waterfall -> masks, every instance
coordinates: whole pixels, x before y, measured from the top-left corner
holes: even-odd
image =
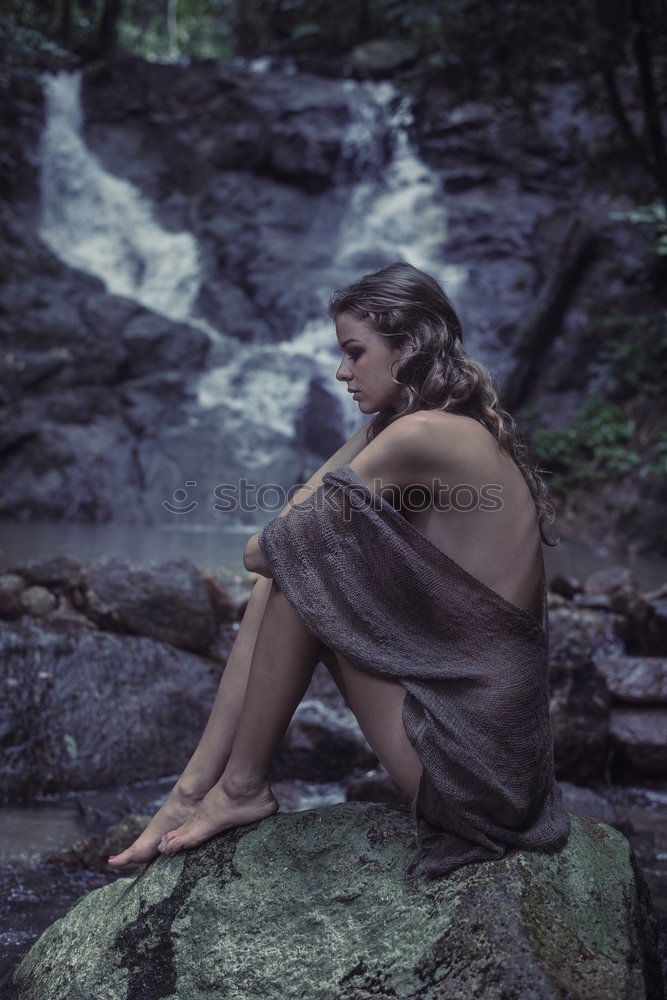
[[[201,283],[199,251],[193,234],[168,232],[155,221],[150,203],[132,184],[105,171],[84,140],[82,132],[81,74],[62,72],[44,77],[47,115],[42,141],[41,196],[42,202],[41,237],[64,263],[102,278],[109,292],[131,298],[167,318],[204,328],[216,340],[222,335],[191,314]],[[329,203],[334,239],[329,266],[315,291],[323,305],[333,289],[399,258],[433,273],[454,296],[466,277],[466,268],[442,265],[443,249],[447,236],[447,216],[437,177],[419,157],[409,138],[410,111],[408,99],[398,100],[393,83],[341,81],[351,112],[341,158],[354,164],[361,180],[320,196]],[[324,314],[278,344],[240,344],[226,360],[199,377],[196,399],[203,410],[219,405],[292,439],[312,382],[319,379],[339,403],[345,437],[368,421],[334,375],[341,359],[331,321]],[[388,122],[395,138],[391,163],[382,166],[376,127],[379,117]],[[261,73],[269,67],[258,63],[250,68]]]
[[[345,81],[355,113],[347,131],[346,144],[350,152],[357,151],[356,162],[366,166],[366,175],[352,187],[347,208],[340,223],[331,266],[328,270],[337,287],[398,258],[430,272],[443,284],[454,298],[467,279],[467,267],[442,264],[443,248],[447,238],[447,218],[439,181],[434,172],[421,160],[409,137],[408,128],[412,121],[408,98],[397,102],[395,87],[390,82],[361,84]],[[241,410],[259,412],[274,427],[290,435],[294,433],[294,418],[305,398],[309,382],[294,380],[294,366],[300,362],[310,365],[313,377],[319,375],[341,406],[346,437],[369,421],[369,414],[363,414],[335,376],[341,358],[331,321],[326,317],[310,321],[294,337],[271,347],[244,348],[245,357],[211,370],[200,382],[199,401],[204,408],[223,402]],[[388,118],[396,140],[390,164],[381,171],[373,160],[368,127],[379,111]],[[270,350],[272,365],[270,375],[260,358]],[[324,303],[334,286],[317,289]],[[256,354],[252,365],[247,352]],[[257,411],[249,402],[256,399]]]
[[[132,184],[105,171],[87,146],[82,135],[81,74],[62,72],[43,77],[46,101],[46,120],[41,149],[41,238],[64,263],[101,278],[110,293],[131,298],[152,310],[173,320],[194,322],[190,312],[200,287],[200,267],[197,243],[191,234],[170,232],[161,228],[154,218],[148,201]]]

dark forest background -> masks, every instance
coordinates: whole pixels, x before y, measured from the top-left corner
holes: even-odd
[[[613,117],[628,152],[646,172],[647,195],[656,194],[667,200],[667,148],[661,116],[667,93],[667,3],[663,0],[576,0],[565,5],[551,0],[537,4],[524,0],[490,4],[480,0],[441,0],[408,4],[403,0],[347,0],[333,5],[325,0],[109,0],[61,0],[57,3],[10,0],[0,24],[4,83],[11,71],[27,72],[48,63],[104,59],[124,51],[152,59],[227,59],[286,54],[344,60],[352,54],[350,69],[357,75],[372,75],[392,63],[408,67],[397,77],[400,84],[417,90],[435,77],[460,91],[462,99],[483,99],[518,105],[528,113],[539,101],[541,88],[551,80],[576,78],[581,86],[582,100],[601,105]],[[638,121],[624,100],[623,81],[631,81],[640,114]],[[664,216],[654,202],[653,213],[666,250]]]

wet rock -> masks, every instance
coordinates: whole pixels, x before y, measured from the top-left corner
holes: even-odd
[[[615,780],[625,777],[637,776],[638,772],[644,775],[667,775],[667,708],[615,708],[611,710],[610,729],[610,739],[613,752],[612,767]]]
[[[581,593],[573,596],[573,602],[577,607],[586,608],[593,610],[608,611],[612,611],[612,604],[611,597],[607,594],[598,593],[590,594]]]
[[[166,644],[143,637],[113,635],[85,628],[54,629],[25,617],[16,623],[0,622],[0,801],[23,801],[39,793],[69,789],[101,788],[181,772],[191,755],[210,712],[220,673],[209,661]]]
[[[223,833],[193,850],[157,859],[137,880],[123,879],[89,894],[39,938],[13,977],[18,1000],[72,994],[122,1000],[136,993],[147,1000],[200,993],[221,997],[333,997],[374,995],[466,998],[494,994],[551,997],[573,994],[621,1000],[658,1000],[662,986],[657,954],[657,930],[648,890],[628,841],[611,827],[574,815],[569,843],[555,855],[519,851],[499,861],[463,867],[445,879],[405,884],[402,877],[414,846],[413,823],[407,813],[379,805],[348,803],[290,815],[277,814],[261,822]]]
[[[272,175],[310,191],[324,191],[337,178],[351,180],[357,175],[364,151],[345,142],[355,113],[354,97],[363,96],[358,83],[342,88],[337,81],[303,73],[297,78],[277,70],[264,75],[207,60],[187,66],[161,66],[132,56],[89,70],[84,79],[86,135],[108,168],[142,186],[150,184],[149,194],[158,200],[165,195],[159,184],[166,170],[177,189],[191,195],[209,183],[214,173],[227,169],[239,169]],[[386,156],[386,124],[380,115],[368,118],[366,136],[373,156]]]
[[[650,655],[667,655],[667,599],[662,598],[651,602],[651,614],[646,627],[643,651]]]
[[[655,657],[642,657],[617,656],[595,658],[596,669],[603,674],[608,688],[615,700],[622,702],[642,704],[667,704],[667,659]]]
[[[614,806],[601,795],[589,788],[581,787],[566,781],[560,781],[559,785],[562,793],[564,805],[569,812],[595,819],[608,824],[614,824],[616,816]]]
[[[228,590],[219,577],[212,570],[205,568],[199,572],[204,582],[212,608],[216,617],[217,621],[227,623],[235,621],[238,617],[238,607],[232,598]]]
[[[630,627],[627,641],[642,649],[648,621],[654,612],[649,602],[640,590],[635,574],[625,566],[614,566],[599,570],[587,577],[584,583],[584,595],[592,597],[607,597],[610,611],[626,616]]]
[[[14,573],[3,573],[0,577],[0,615],[7,617],[15,617],[21,614],[20,596],[26,585],[26,581],[21,575]]]
[[[297,439],[300,444],[325,460],[335,453],[345,442],[341,431],[343,424],[343,410],[339,401],[333,398],[330,391],[321,378],[311,380],[305,402],[297,417]]]
[[[14,568],[30,583],[39,585],[66,592],[81,585],[84,579],[84,572],[82,564],[76,559],[64,554],[58,554],[53,556],[49,556],[33,559],[17,564]]]
[[[146,567],[137,568],[113,556],[95,565],[88,571],[85,595],[85,612],[95,621],[107,627],[146,636],[195,652],[204,652],[216,638],[216,616],[207,585],[196,567],[186,559],[171,560]]]
[[[607,754],[611,697],[603,677],[596,671],[593,656],[595,651],[607,649],[611,652],[618,652],[620,644],[616,636],[616,623],[612,615],[601,615],[585,610],[561,609],[550,615],[550,707],[554,746],[555,769],[558,778],[578,782],[585,782],[602,773]]]
[[[50,863],[60,863],[71,869],[81,869],[107,873],[120,870],[112,868],[107,862],[108,857],[119,853],[131,844],[144,830],[151,818],[149,814],[130,814],[109,828],[103,833],[81,839],[75,842],[69,850],[53,852],[45,860]],[[124,873],[133,874],[143,867],[143,863],[129,865],[123,869]]]
[[[152,374],[158,369],[177,369],[180,377],[183,372],[200,370],[204,367],[210,345],[210,338],[202,331],[185,324],[176,324],[162,316],[145,311],[141,311],[128,321],[121,331],[122,341],[127,351],[128,359],[125,371],[126,378],[139,378]]]
[[[304,698],[298,707],[283,739],[271,767],[271,777],[278,779],[287,777],[310,781],[334,781],[342,779],[358,768],[366,770],[377,766],[377,758],[363,736],[353,713],[345,707],[332,708],[313,698]]]
[[[61,594],[58,599],[56,605],[49,613],[47,617],[49,626],[57,628],[83,627],[93,629],[97,629],[98,625],[77,610],[77,608],[67,596]],[[77,603],[80,607],[84,603],[81,597],[77,595]]]
[[[51,591],[44,587],[39,585],[32,585],[23,590],[19,596],[19,600],[22,610],[28,614],[37,617],[46,617],[57,604],[57,598]]]
[[[187,412],[189,376],[201,364],[208,339],[202,332],[156,317],[136,303],[106,294],[99,280],[65,266],[52,255],[24,219],[12,229],[11,209],[0,205],[0,243],[3,260],[3,283],[0,292],[0,358],[7,369],[0,404],[5,406],[0,434],[3,480],[0,511],[21,519],[40,517],[103,522],[115,518],[139,521],[158,520],[166,514],[159,502],[169,495],[179,465],[160,461],[155,435],[173,436],[173,425],[189,428]],[[141,399],[153,422],[139,428],[130,420]],[[178,387],[172,384],[170,397],[164,401],[164,382],[156,376],[173,373],[174,364],[178,364]],[[123,343],[123,332],[137,327],[153,331],[150,347],[143,335]],[[131,378],[133,365],[139,368],[150,361],[152,373],[147,381]],[[126,402],[122,393],[136,381],[131,404]],[[138,440],[152,453],[151,458],[138,456]],[[153,484],[158,497],[146,485]]]
[[[638,586],[635,574],[627,567],[619,565],[610,567],[605,567],[590,574],[584,581],[584,592],[592,594],[605,593],[611,596],[617,593],[621,593],[633,590]]]
[[[382,767],[361,777],[347,781],[345,787],[347,801],[357,801],[383,803],[393,806],[410,806],[411,800]]]

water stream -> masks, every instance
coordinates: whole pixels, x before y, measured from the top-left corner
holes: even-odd
[[[88,147],[82,135],[81,72],[45,75],[46,121],[42,139],[40,184],[42,213],[40,236],[64,263],[101,278],[109,292],[133,299],[150,309],[176,321],[193,321],[192,308],[200,287],[200,261],[196,242],[191,234],[169,232],[160,226],[147,199],[130,183],[106,172]]]

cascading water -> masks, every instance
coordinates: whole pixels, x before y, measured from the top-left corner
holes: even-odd
[[[336,285],[342,285],[364,273],[392,260],[404,260],[435,275],[454,296],[468,276],[466,267],[442,264],[442,249],[447,237],[446,213],[436,175],[420,159],[406,131],[412,119],[408,100],[404,98],[393,112],[389,109],[396,99],[396,90],[390,82],[362,85],[348,80],[343,85],[349,92],[355,114],[345,137],[349,155],[372,169],[353,187],[347,209],[338,231],[338,237],[329,274],[334,275]],[[241,410],[248,409],[248,401],[255,397],[263,415],[271,421],[271,426],[290,434],[294,432],[294,419],[306,395],[308,382],[294,380],[294,362],[307,360],[326,385],[340,401],[346,436],[368,421],[368,415],[360,413],[346,391],[346,386],[334,379],[340,358],[330,319],[324,318],[308,322],[300,333],[270,349],[276,357],[271,381],[260,371],[254,376],[246,358],[235,358],[228,364],[211,370],[200,382],[199,403],[206,408],[224,401]],[[362,151],[373,148],[368,138],[372,122],[377,118],[378,106],[389,119],[395,138],[394,155],[380,178],[376,166]],[[333,289],[330,285],[317,290],[323,303]],[[238,394],[239,381],[243,386],[242,395]],[[261,354],[268,349],[264,347],[255,349]]]
[[[190,314],[200,286],[200,266],[197,244],[191,234],[169,232],[161,228],[153,217],[150,205],[141,193],[128,182],[106,172],[87,146],[82,135],[81,76],[79,72],[61,73],[44,76],[47,116],[42,140],[41,197],[42,214],[40,236],[60,259],[69,265],[97,276],[103,280],[109,292],[134,299],[148,308],[173,320],[195,322]]]
[[[165,317],[204,328],[216,340],[220,334],[191,312],[201,285],[200,251],[192,233],[166,231],[156,222],[149,202],[132,184],[105,171],[87,145],[82,135],[81,74],[64,72],[44,77],[47,117],[42,143],[42,217],[40,234],[57,256],[69,265],[102,278],[109,292],[129,297]],[[314,289],[323,303],[334,288],[392,260],[403,259],[436,275],[454,295],[466,277],[466,268],[442,265],[442,250],[447,234],[446,213],[436,176],[417,156],[406,130],[411,120],[408,100],[397,101],[393,84],[343,81],[352,114],[343,145],[342,156],[363,178],[352,187],[342,219],[335,194],[336,242],[326,274],[326,284]],[[308,322],[300,332],[278,344],[242,344],[225,363],[211,369],[199,379],[197,401],[204,410],[220,404],[292,439],[311,384],[318,378],[338,400],[346,436],[367,421],[334,376],[340,360],[331,322],[325,316]],[[390,164],[380,170],[376,127],[379,116],[388,121],[394,135],[394,152]],[[250,67],[259,73],[269,68],[258,64]]]

